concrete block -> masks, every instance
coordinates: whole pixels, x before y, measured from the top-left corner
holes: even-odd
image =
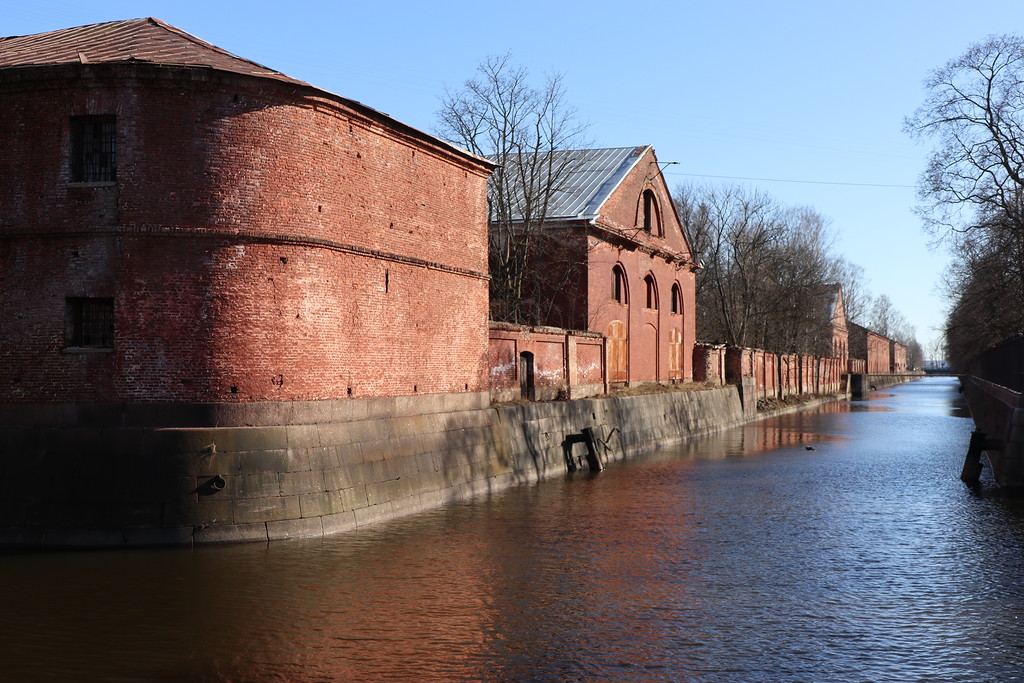
[[[364,399],[344,399],[331,402],[332,414],[330,422],[339,423],[362,420],[368,419],[369,412],[368,410],[369,406]]]
[[[324,469],[324,462],[326,459],[327,449],[316,446],[305,448],[289,448],[287,470],[291,472]]]
[[[180,526],[189,526],[198,527],[229,524],[233,523],[233,502],[227,498],[217,501],[202,501],[198,502],[184,501],[171,502],[163,504],[163,526],[167,527]]]
[[[339,511],[345,511],[368,506],[367,496],[365,486],[360,485],[331,492],[331,494],[337,499],[334,505],[335,509]]]
[[[244,427],[258,427],[291,424],[295,421],[292,402],[280,402],[263,401],[255,403],[226,403],[218,406],[218,426],[231,427],[239,426]]]
[[[432,431],[430,420],[426,416],[420,415],[410,415],[394,418],[391,422],[391,429],[396,438],[406,438],[410,436],[414,436]]]
[[[266,523],[255,523],[253,524],[225,524],[196,528],[193,535],[193,542],[197,544],[265,541],[269,540]]]
[[[380,439],[382,440],[368,441],[360,444],[360,449],[362,457],[364,463],[370,464],[383,461],[390,457],[391,454],[390,439]]]
[[[336,422],[330,422],[316,425],[320,445],[327,446],[333,446],[349,444],[354,442],[352,435],[353,428],[350,423]]]
[[[396,399],[392,397],[376,398],[363,399],[366,410],[366,420],[372,420],[387,419],[393,417],[397,414],[396,407]]]
[[[281,451],[288,449],[288,428],[283,426],[264,426],[260,427],[243,427],[221,430],[216,434],[219,450],[230,452]]]
[[[323,531],[324,535],[352,530],[357,527],[355,513],[351,511],[327,516],[321,518]]]
[[[442,457],[442,451],[431,451],[429,452],[422,452],[415,455],[414,458],[416,465],[416,471],[421,474],[434,473],[441,471],[441,466],[440,462]]]
[[[336,514],[351,509],[343,504],[345,499],[333,493],[322,492],[318,493],[305,494],[298,496],[299,504],[301,512],[301,517],[306,518],[320,517],[326,515]]]
[[[322,519],[317,517],[308,519],[296,519],[280,521],[272,521],[267,523],[267,532],[269,540],[283,540],[315,537],[324,535]]]
[[[325,400],[317,401],[295,402],[292,406],[292,422],[296,424],[320,425],[334,421],[335,405],[339,401]]]
[[[191,545],[193,541],[193,526],[185,527],[159,528],[142,528],[126,529],[124,533],[125,541],[128,546],[176,546]]]
[[[297,425],[290,425],[286,427],[286,431],[288,442],[288,447],[294,450],[311,448],[320,446],[320,430],[317,425],[303,424]]]
[[[378,494],[383,500],[387,500],[393,503],[418,496],[421,489],[421,480],[417,477],[407,477],[381,482],[378,486]]]
[[[349,423],[350,443],[362,443],[374,441],[378,441],[390,439],[394,434],[390,427],[390,420],[384,419],[371,419],[369,420]]]
[[[349,488],[357,484],[353,469],[348,467],[334,467],[323,470],[325,489],[328,491],[337,491],[342,489]]]
[[[250,474],[275,473],[288,472],[291,467],[291,455],[286,448],[274,450],[264,450],[250,451],[238,454],[239,473],[243,475]]]
[[[444,431],[451,431],[471,428],[486,427],[490,425],[492,418],[492,411],[488,410],[474,410],[454,413],[444,415],[441,425]]]
[[[349,443],[350,444],[339,445],[334,448],[335,457],[339,467],[353,467],[366,461],[365,460],[361,444]]]
[[[233,501],[233,514],[234,522],[239,524],[252,523],[290,519],[296,519],[302,516],[299,497],[293,496],[276,496],[272,497],[239,499]]]
[[[144,431],[143,436],[143,444],[144,452],[151,457],[171,453],[181,453],[194,454],[209,450],[216,442],[215,429],[155,429]]]
[[[279,475],[282,495],[297,495],[320,492],[326,491],[324,480],[323,471],[316,471],[284,472]]]
[[[375,504],[362,508],[358,508],[353,511],[357,528],[370,525],[389,520],[394,518],[394,510],[389,500],[379,504]]]
[[[232,498],[242,499],[251,498],[264,498],[282,495],[279,472],[260,472],[253,474],[246,474],[233,477],[233,486],[230,492]]]
[[[420,415],[426,413],[438,412],[443,409],[443,403],[440,395],[428,395],[419,396],[413,395],[399,396],[394,398],[394,407],[392,415],[396,417],[403,417],[416,415]]]

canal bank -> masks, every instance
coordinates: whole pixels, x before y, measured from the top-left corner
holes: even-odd
[[[820,396],[757,410],[757,392],[751,379],[717,388],[493,406],[486,392],[432,396],[270,404],[163,406],[6,406],[0,416],[0,455],[4,464],[0,502],[0,547],[120,547],[266,541],[321,536],[362,527],[567,472],[571,467],[588,470],[658,447],[842,397]],[[908,375],[866,376],[865,389],[888,386],[914,378]]]
[[[866,401],[836,401],[813,409],[758,421],[626,459],[601,476],[562,476],[347,533],[290,542],[166,548],[128,552],[7,553],[0,564],[5,619],[0,624],[0,657],[8,680],[403,681],[564,680],[695,681],[1013,681],[1024,665],[1019,623],[1024,606],[1024,507],[984,480],[981,490],[967,490],[957,478],[972,428],[954,379],[931,377],[875,393]]]
[[[7,407],[1,437],[4,462],[0,544],[9,547],[103,547],[259,541],[318,536],[356,528],[567,472],[567,457],[585,467],[587,429],[597,457],[606,463],[663,445],[734,426],[757,416],[748,400],[746,412],[737,386],[712,389],[492,407],[486,393],[252,406],[203,406],[139,409],[116,405],[91,408],[88,417],[69,405],[43,412]],[[64,427],[51,426],[59,418],[68,422]],[[87,417],[93,426],[77,427]]]

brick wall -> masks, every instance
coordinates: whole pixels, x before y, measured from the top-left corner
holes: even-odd
[[[486,166],[382,115],[353,107],[318,90],[201,69],[114,65],[11,70],[0,74],[5,115],[0,121],[0,138],[10,142],[0,161],[0,283],[0,316],[11,322],[0,333],[0,395],[15,401],[286,401],[486,390],[487,307]],[[118,163],[116,184],[69,184],[69,114],[116,114]],[[113,297],[115,340],[113,352],[68,353],[65,348],[65,297]]]
[[[569,398],[582,398],[604,392],[604,339],[599,333],[565,330],[546,327],[531,327],[498,322],[490,322],[488,360],[491,395],[495,401],[508,401],[521,398],[521,354],[531,354],[534,365],[534,383],[535,399],[548,400],[558,397]]]

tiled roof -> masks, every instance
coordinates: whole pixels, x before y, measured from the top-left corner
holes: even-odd
[[[256,63],[239,57],[154,18],[143,18],[103,23],[59,30],[38,34],[0,38],[0,68],[86,63],[147,62],[151,63],[203,67],[242,74],[275,79],[298,84],[307,84]]]
[[[651,146],[629,147],[585,150],[570,150],[555,152],[552,164],[556,166],[566,165],[569,169],[550,201],[547,213],[547,219],[591,217],[599,213],[601,207],[640,159]],[[491,161],[500,163],[499,159],[490,156]]]

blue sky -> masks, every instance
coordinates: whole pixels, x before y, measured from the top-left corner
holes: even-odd
[[[926,0],[844,3],[789,1],[570,2],[524,0],[508,3],[456,0],[449,2],[248,2],[35,0],[10,4],[0,16],[0,35],[20,35],[118,19],[154,16],[232,52],[384,112],[412,126],[432,133],[443,89],[458,87],[484,57],[508,52],[538,77],[550,71],[564,74],[568,99],[591,125],[590,136],[596,147],[653,144],[661,162],[680,162],[666,169],[670,186],[694,180],[750,185],[789,205],[810,206],[829,218],[838,236],[837,252],[866,269],[870,293],[887,295],[915,327],[926,352],[945,316],[939,283],[949,252],[931,249],[915,214],[915,187],[929,149],[904,135],[900,124],[923,100],[922,82],[928,71],[961,54],[970,44],[994,33],[1024,33],[1024,4],[1018,0]]]

